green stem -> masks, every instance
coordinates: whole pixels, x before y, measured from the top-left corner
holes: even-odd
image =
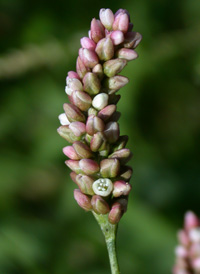
[[[107,214],[103,215],[104,214],[99,214],[99,215],[94,212],[92,212],[97,221],[100,226],[105,238],[106,243],[109,256],[111,271],[112,274],[120,274],[120,272],[117,258],[116,247],[116,240],[117,228],[117,224],[113,224],[109,223]]]

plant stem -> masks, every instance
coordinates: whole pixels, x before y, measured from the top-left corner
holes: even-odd
[[[96,214],[94,211],[92,212],[97,221],[100,226],[105,238],[106,243],[109,257],[110,262],[111,272],[113,274],[120,274],[120,272],[117,258],[116,247],[116,237],[118,224],[111,224],[108,220],[108,216],[107,214],[103,215],[104,214]]]

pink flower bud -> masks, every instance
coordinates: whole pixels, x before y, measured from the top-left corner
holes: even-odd
[[[85,66],[89,68],[93,68],[94,66],[98,64],[99,60],[98,61],[98,57],[94,50],[80,48],[79,51],[79,56],[83,62]]]
[[[92,185],[94,181],[92,178],[86,175],[85,175],[80,174],[76,176],[76,181],[78,186],[82,193],[89,195],[94,195],[94,192],[92,188]]]
[[[90,144],[90,148],[93,152],[97,152],[99,150],[105,149],[106,145],[106,140],[102,132],[96,132],[98,133],[94,134],[91,140]]]
[[[107,106],[109,97],[108,94],[104,93],[100,93],[96,95],[93,99],[92,104],[95,109],[100,110]]]
[[[71,178],[73,182],[75,182],[77,185],[76,176],[78,176],[75,172],[71,172],[70,175]]]
[[[114,31],[110,34],[110,37],[114,45],[118,45],[122,43],[123,41],[124,43],[124,35],[122,31],[118,30]]]
[[[68,73],[68,77],[71,78],[75,78],[80,80],[80,79],[79,75],[75,72],[73,71],[69,71]]]
[[[72,142],[76,141],[80,139],[80,137],[75,136],[73,133],[69,128],[69,126],[62,126],[58,128],[57,131],[61,137],[62,137],[68,141],[70,143],[74,143]]]
[[[182,258],[186,258],[188,254],[187,249],[184,247],[180,245],[176,247],[175,252],[176,256]]]
[[[105,126],[103,121],[98,117],[94,115],[90,115],[87,120],[86,125],[86,130],[89,135],[93,135],[98,132],[100,131],[101,132],[103,131]]]
[[[93,155],[89,147],[85,144],[80,141],[76,141],[73,143],[73,147],[75,151],[81,159],[82,158],[91,158]]]
[[[128,31],[129,25],[129,16],[126,11],[120,11],[115,14],[115,17],[113,25],[113,30],[119,30],[123,32],[124,33],[126,33]]]
[[[66,163],[65,164],[73,171],[77,174],[81,173],[82,171],[80,167],[79,166],[79,161],[75,160],[68,160],[64,162]]]
[[[82,79],[87,72],[91,70],[85,66],[85,65],[79,56],[78,56],[76,64],[76,69],[78,74],[81,79]]]
[[[100,196],[98,195],[94,195],[91,200],[91,202],[93,209],[96,212],[94,213],[101,214],[107,214],[110,210],[108,203]]]
[[[138,55],[134,50],[126,48],[122,48],[118,50],[117,53],[118,58],[122,58],[128,61],[136,59],[138,56]]]
[[[133,171],[131,167],[127,166],[123,166],[120,171],[120,177],[122,180],[129,181],[132,175]]]
[[[81,122],[85,122],[85,117],[83,113],[74,105],[66,103],[63,106],[65,113],[66,114],[69,121],[72,122],[77,121]]]
[[[106,28],[109,30],[112,30],[112,26],[114,21],[114,16],[113,12],[109,9],[101,9],[99,15],[101,22],[104,26]]]
[[[92,207],[90,198],[86,195],[82,193],[79,189],[75,189],[74,192],[74,197],[80,207],[87,211],[92,210]]]
[[[191,230],[191,229],[199,226],[199,220],[195,214],[191,211],[187,211],[189,212],[186,212],[185,216],[185,220],[184,225],[186,230]]]
[[[114,197],[118,197],[123,195],[125,196],[129,194],[131,190],[131,188],[132,188],[130,184],[124,181],[116,181],[115,183],[114,181],[114,186],[113,195]]]
[[[67,76],[67,85],[65,89],[66,95],[67,93],[70,97],[72,93],[72,92],[76,90],[80,90],[81,91],[83,90],[83,86],[80,80],[79,80],[75,78],[68,78]]]
[[[104,108],[100,111],[98,113],[98,117],[100,118],[105,122],[109,119],[116,110],[116,105],[112,104],[113,105],[109,105]]]
[[[116,177],[119,173],[120,169],[120,164],[118,160],[116,159],[105,159],[100,162],[100,172],[102,176],[102,177],[107,178],[112,178]]]
[[[103,69],[102,65],[101,64],[97,64],[92,70],[92,72],[96,74],[100,80],[102,80],[104,76]]]
[[[83,159],[79,161],[79,165],[81,169],[84,173],[84,174],[88,175],[92,175],[98,172],[99,170],[99,166],[97,162],[93,160],[89,159]]]
[[[101,39],[97,44],[96,49],[97,50],[95,50],[100,60],[106,61],[110,59],[114,56],[114,46],[112,41],[109,37]]]
[[[125,164],[131,159],[132,155],[131,151],[129,149],[125,148],[123,149],[121,149],[116,151],[110,155],[109,154],[109,158],[115,158],[119,160],[121,164]]]
[[[90,38],[96,43],[103,38],[104,38],[105,34],[105,32],[104,27],[100,21],[101,20],[97,20],[94,18],[91,22],[91,29],[90,33],[91,37]]]
[[[107,123],[105,127],[104,134],[109,143],[114,143],[118,140],[119,136],[119,126],[117,122],[111,122]]]
[[[78,107],[79,109],[83,111],[87,111],[90,107],[92,103],[92,100],[90,96],[86,93],[82,91],[73,91],[71,95],[71,99],[74,105]]]
[[[84,87],[84,91],[85,91],[91,95],[95,95],[95,94],[99,93],[101,86],[101,85],[100,81],[98,77],[95,73],[88,72],[84,77],[83,80]]]
[[[142,39],[142,35],[140,33],[136,32],[127,32],[125,35],[124,43],[123,44],[124,48],[136,48]]]
[[[111,95],[114,91],[115,92],[127,84],[129,81],[127,77],[116,75],[118,76],[110,77],[112,78],[107,78],[105,82],[105,86],[109,88]]]
[[[79,137],[85,134],[86,132],[86,127],[84,123],[80,122],[72,122],[71,124],[70,122],[69,128],[73,133],[75,136]]]
[[[123,212],[122,207],[120,203],[117,202],[113,204],[110,212],[109,213],[108,218],[109,222],[113,224],[117,224],[120,220],[123,214]]]
[[[121,72],[124,67],[126,66],[127,62],[125,59],[117,58],[118,59],[113,59],[106,62],[105,62],[103,66],[105,75],[109,77],[112,77]]]
[[[77,153],[76,153],[75,149],[71,146],[67,146],[63,148],[63,153],[72,160],[79,160],[81,159]]]
[[[92,50],[94,51],[96,47],[96,43],[94,41],[87,37],[82,37],[84,38],[80,38],[82,39],[80,40],[82,48],[83,48],[87,49]]]

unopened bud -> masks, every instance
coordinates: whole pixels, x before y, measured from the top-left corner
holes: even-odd
[[[131,190],[131,188],[132,188],[130,184],[124,181],[117,181],[113,183],[114,187],[113,194],[114,197],[118,197],[123,195],[125,196],[129,194]]]
[[[111,90],[111,93],[114,92],[118,90],[127,84],[129,81],[127,77],[116,75],[118,76],[110,77],[112,78],[107,78],[105,82],[104,82],[106,87],[110,90]]]
[[[91,27],[90,36],[91,36],[90,38],[96,43],[103,38],[104,38],[105,32],[104,27],[100,21],[101,20],[98,20],[94,18],[91,22]]]
[[[65,89],[66,95],[67,93],[70,97],[72,93],[72,92],[76,90],[80,90],[81,91],[83,90],[83,86],[81,82],[81,81],[76,78],[68,78],[67,76],[67,85]]]
[[[80,137],[75,136],[71,130],[70,128],[69,130],[69,126],[60,126],[57,130],[57,131],[61,137],[62,137],[68,141],[70,143],[74,143],[72,142],[76,141],[80,139]]]
[[[87,37],[82,37],[84,38],[80,38],[82,39],[80,40],[82,48],[83,48],[87,49],[92,50],[94,51],[96,47],[96,43],[91,39]]]
[[[93,160],[89,159],[83,159],[79,161],[79,165],[81,169],[84,173],[84,174],[89,175],[91,175],[97,173],[99,170],[99,166],[97,162]]]
[[[124,42],[123,45],[124,48],[130,48],[128,49],[135,48],[136,48],[142,39],[142,35],[140,33],[136,32],[127,32],[125,36]]]
[[[114,143],[118,140],[120,132],[119,131],[119,126],[117,122],[110,122],[108,123],[107,123],[105,127],[104,134],[109,143]]]
[[[91,199],[86,195],[82,193],[79,189],[75,189],[74,192],[74,197],[80,207],[87,211],[92,210]]]
[[[132,155],[131,151],[129,149],[125,148],[123,149],[121,149],[116,151],[110,155],[109,154],[109,158],[115,158],[119,160],[121,164],[125,164],[131,159]]]
[[[83,78],[88,71],[90,71],[90,69],[85,66],[85,65],[79,56],[78,56],[76,64],[76,69],[78,74],[81,79]]]
[[[102,177],[107,178],[105,177],[109,178],[113,178],[115,177],[119,174],[120,168],[120,161],[119,163],[118,159],[105,159],[100,162],[100,172],[102,176]]]
[[[107,106],[109,97],[108,94],[104,93],[100,93],[96,95],[93,99],[92,103],[93,107],[97,109],[97,110],[101,110],[105,107]]]
[[[113,105],[109,105],[104,108],[100,111],[98,113],[98,117],[102,119],[104,122],[108,120],[113,114],[116,110],[116,105],[112,104]]]
[[[104,72],[106,76],[111,77],[112,77],[121,72],[124,67],[126,66],[127,62],[125,59],[118,58],[116,59],[110,60],[104,63]]]
[[[91,95],[94,95],[99,93],[101,86],[100,80],[99,80],[98,76],[94,73],[89,72],[84,76],[83,80],[84,86],[84,91],[85,91]]]
[[[71,178],[73,182],[77,184],[76,177],[78,176],[75,172],[71,172],[70,175]]]
[[[109,213],[108,218],[109,222],[113,224],[117,224],[120,220],[123,214],[123,212],[121,204],[119,202],[115,202],[112,206],[112,207]]]
[[[109,9],[101,9],[99,13],[99,15],[101,22],[104,26],[106,28],[109,30],[112,30],[112,26],[114,21],[114,16],[113,12]]]
[[[87,120],[86,125],[86,130],[89,135],[93,135],[98,132],[102,132],[104,130],[105,126],[103,121],[98,117],[94,115],[90,115]]]
[[[81,122],[85,122],[85,117],[83,113],[74,105],[66,103],[63,106],[65,113],[69,121],[72,122],[78,121]]]
[[[79,75],[75,72],[73,71],[69,71],[68,73],[68,77],[71,78],[75,78],[80,80],[80,79]]]
[[[89,68],[92,68],[99,62],[97,54],[96,55],[95,51],[87,49],[80,48],[79,51],[79,55],[85,66]]]
[[[101,196],[106,197],[111,194],[111,193],[113,189],[113,184],[111,180],[107,178],[101,178],[97,180],[93,183],[93,190],[95,193],[96,194]]]
[[[79,137],[85,134],[86,132],[86,127],[84,123],[80,122],[76,121],[78,122],[74,122],[70,123],[69,128],[73,133],[75,136]]]
[[[91,202],[94,212],[98,214],[107,214],[110,210],[108,203],[100,196],[98,195],[94,195],[91,200]]]
[[[114,149],[114,151],[119,150],[123,148],[125,148],[126,145],[128,141],[128,136],[126,135],[122,135],[124,136],[120,136],[118,140],[114,145],[113,151]]]
[[[129,181],[132,175],[133,171],[131,167],[127,166],[123,166],[120,171],[120,178],[126,181]]]
[[[196,243],[200,243],[200,228],[198,227],[194,228],[192,228],[189,232],[189,238],[191,242]]]
[[[138,56],[137,52],[134,51],[134,50],[126,48],[122,48],[118,50],[116,54],[117,54],[118,58],[122,58],[128,61],[136,59]]]
[[[114,46],[112,40],[108,37],[106,38],[104,38],[99,41],[96,47],[96,50],[95,50],[100,59],[101,60],[106,61],[110,59],[114,56]]]
[[[86,92],[80,91],[73,91],[71,95],[72,100],[73,104],[79,108],[79,109],[83,111],[87,111],[90,107],[92,103],[92,99],[91,98]]]
[[[89,195],[94,195],[94,191],[93,190],[92,185],[94,181],[92,178],[86,175],[85,175],[80,174],[76,176],[76,181],[78,186],[82,193]]]
[[[89,147],[85,144],[80,141],[76,141],[73,143],[73,147],[76,152],[80,158],[91,158],[93,155]]]
[[[85,136],[85,140],[89,145],[92,139],[94,137],[88,134],[86,134]]]
[[[102,132],[96,132],[98,133],[94,134],[91,140],[90,145],[90,149],[94,152],[98,152],[96,151],[101,150],[105,149],[106,145],[106,140]]]
[[[195,214],[191,211],[188,211],[185,215],[185,220],[184,224],[185,228],[187,231],[199,226],[199,220]]]
[[[64,162],[66,163],[65,164],[73,171],[77,174],[83,173],[82,172],[82,171],[79,166],[79,161],[75,160],[68,160]]]
[[[124,11],[122,11],[120,12],[115,14],[115,17],[113,25],[113,30],[119,30],[123,32],[124,33],[126,33],[128,31],[129,25],[129,18],[128,14]]]
[[[101,81],[104,75],[103,70],[103,68],[101,64],[97,64],[92,70],[92,72],[96,74]]]
[[[58,117],[60,121],[60,124],[63,125],[69,125],[70,123],[70,122],[67,117],[65,113],[63,113],[58,116]]]
[[[122,43],[123,41],[124,43],[124,35],[122,31],[118,30],[114,31],[113,31],[110,36],[110,37],[112,40],[114,45],[118,45]]]
[[[66,156],[72,160],[79,160],[81,159],[77,153],[76,152],[74,148],[72,147],[74,146],[67,146],[63,148],[63,152]]]

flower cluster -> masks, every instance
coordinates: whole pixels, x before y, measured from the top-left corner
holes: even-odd
[[[76,64],[76,72],[70,70],[66,79],[67,84],[65,90],[68,96],[70,103],[64,103],[64,113],[59,115],[61,125],[58,130],[58,133],[73,145],[64,147],[63,152],[70,159],[65,162],[72,171],[70,175],[73,181],[78,185],[79,189],[75,189],[74,196],[78,204],[87,211],[92,210],[98,214],[108,214],[108,221],[113,224],[118,223],[123,214],[127,208],[128,195],[131,190],[131,186],[129,183],[132,173],[132,168],[126,165],[131,157],[131,151],[125,147],[128,140],[128,136],[120,136],[119,124],[117,122],[121,114],[117,110],[116,105],[121,96],[115,93],[128,83],[128,78],[120,75],[118,75],[127,64],[127,62],[134,59],[138,56],[134,49],[135,49],[143,37],[137,32],[132,31],[133,25],[130,21],[130,16],[126,10],[120,9],[114,14],[110,9],[100,9],[100,21],[94,18],[91,22],[91,26],[88,37],[84,37],[80,40],[81,46]]]
[[[178,236],[179,244],[176,248],[175,252],[176,254],[176,262],[173,271],[174,274],[199,274],[200,272],[200,221],[196,215],[192,212],[187,212],[185,216],[184,229],[183,229],[178,232]]]

